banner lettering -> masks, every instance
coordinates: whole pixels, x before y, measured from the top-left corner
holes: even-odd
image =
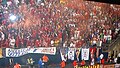
[[[90,48],[86,49],[83,48],[81,53],[82,59],[83,60],[84,59],[85,60],[89,60],[89,49]]]
[[[69,48],[68,51],[68,59],[73,60],[74,60],[75,52],[75,48]]]
[[[24,48],[18,49],[6,48],[6,57],[19,57],[29,53],[34,53],[47,54],[55,55],[56,53],[56,47],[51,47],[45,48],[47,47],[42,47],[40,48]]]
[[[104,68],[115,68],[115,65],[113,64],[109,65],[104,65]]]
[[[30,49],[31,48],[26,48],[18,49],[6,48],[6,57],[17,57],[22,56],[26,54],[27,54]]]
[[[62,48],[61,50],[60,48],[61,59],[65,61],[67,61],[67,57],[68,49],[66,48]]]
[[[115,68],[120,68],[120,64],[115,64]]]
[[[56,53],[56,47],[42,47],[38,48],[31,48],[28,53],[35,53],[48,54],[55,55]]]

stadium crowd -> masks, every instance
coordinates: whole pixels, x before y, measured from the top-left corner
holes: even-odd
[[[7,0],[0,0],[0,43],[0,47],[8,47],[15,48],[34,47],[50,47],[54,46],[71,47],[80,47],[88,44],[91,45],[97,44],[98,46],[102,46],[102,43],[111,43],[111,40],[119,33],[120,29],[120,22],[117,16],[113,17],[111,17],[112,19],[115,18],[113,22],[111,19],[111,22],[107,23],[107,25],[106,26],[107,18],[106,16],[104,20],[101,19],[101,21],[99,19],[96,23],[97,19],[94,18],[98,18],[94,15],[90,13],[93,11],[89,11],[81,12],[81,10],[76,9],[68,7],[65,6],[65,3],[60,0]],[[81,15],[79,14],[84,13],[86,18],[87,19],[82,19]],[[10,18],[12,15],[16,16],[15,18],[17,19],[13,20]],[[87,2],[83,4],[87,7],[89,2]],[[98,23],[102,21],[102,25]],[[106,14],[101,10],[102,13]],[[98,11],[100,10],[96,10],[96,12]],[[92,16],[92,18],[90,17],[88,16]],[[112,7],[114,7],[113,4]],[[88,18],[86,17],[87,15],[88,17]]]

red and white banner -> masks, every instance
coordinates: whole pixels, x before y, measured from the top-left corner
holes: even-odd
[[[27,52],[30,53],[35,53],[46,54],[55,55],[56,53],[56,47],[41,47],[39,48],[32,48]]]
[[[91,61],[91,65],[94,65],[95,61],[96,50],[95,46],[94,48],[90,48],[90,53]]]
[[[86,60],[89,60],[89,48],[83,48],[81,52],[81,59],[84,60],[82,59]]]

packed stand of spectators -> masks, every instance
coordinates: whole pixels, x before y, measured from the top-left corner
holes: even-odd
[[[111,42],[112,38],[114,38],[115,35],[117,35],[120,28],[120,25],[119,20],[115,21],[116,22],[111,24],[108,26],[113,25],[114,26],[113,30],[109,28],[109,29],[106,29],[101,26],[102,27],[97,27],[97,22],[92,23],[92,24],[84,20],[91,20],[87,18],[86,19],[82,19],[83,20],[81,23],[81,18],[79,16],[81,12],[82,14],[81,10],[78,10],[64,6],[65,5],[58,0],[7,0],[0,0],[0,42],[0,47],[22,48],[25,47],[50,47],[54,46],[73,47],[80,47],[87,44],[92,45],[96,44],[99,46],[101,46],[103,41],[104,43],[108,42]],[[10,16],[15,15],[16,17],[16,19],[11,21]],[[84,14],[91,15],[91,13],[90,13],[86,13]],[[106,20],[105,22],[102,24],[105,24]],[[88,3],[87,7],[89,5]]]

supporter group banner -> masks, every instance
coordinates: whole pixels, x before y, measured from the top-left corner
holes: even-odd
[[[27,52],[30,51],[30,48],[24,48],[18,49],[6,48],[6,57],[18,57],[22,56],[29,53]]]
[[[73,48],[68,48],[68,59],[73,60],[74,60],[75,54],[75,50],[77,49]]]
[[[104,65],[104,67],[102,68],[115,68],[115,65],[113,64],[109,65]]]
[[[67,61],[68,48],[63,48],[61,49],[60,50],[61,60]]]
[[[2,48],[0,48],[0,58],[4,57],[2,55]]]
[[[86,60],[89,60],[89,48],[83,48],[81,52],[81,59],[84,60],[82,59]]]
[[[96,64],[98,65],[94,65],[84,66],[77,67],[80,68],[104,68],[100,66],[102,65]]]
[[[39,48],[32,48],[27,52],[30,53],[35,53],[46,54],[55,55],[56,53],[56,47],[41,47]]]
[[[56,47],[51,47],[45,48],[47,47],[42,47],[40,48],[24,48],[18,49],[6,48],[6,57],[19,57],[29,53],[35,53],[46,54],[55,55],[56,53]]]
[[[120,68],[120,64],[115,64],[115,68]]]

